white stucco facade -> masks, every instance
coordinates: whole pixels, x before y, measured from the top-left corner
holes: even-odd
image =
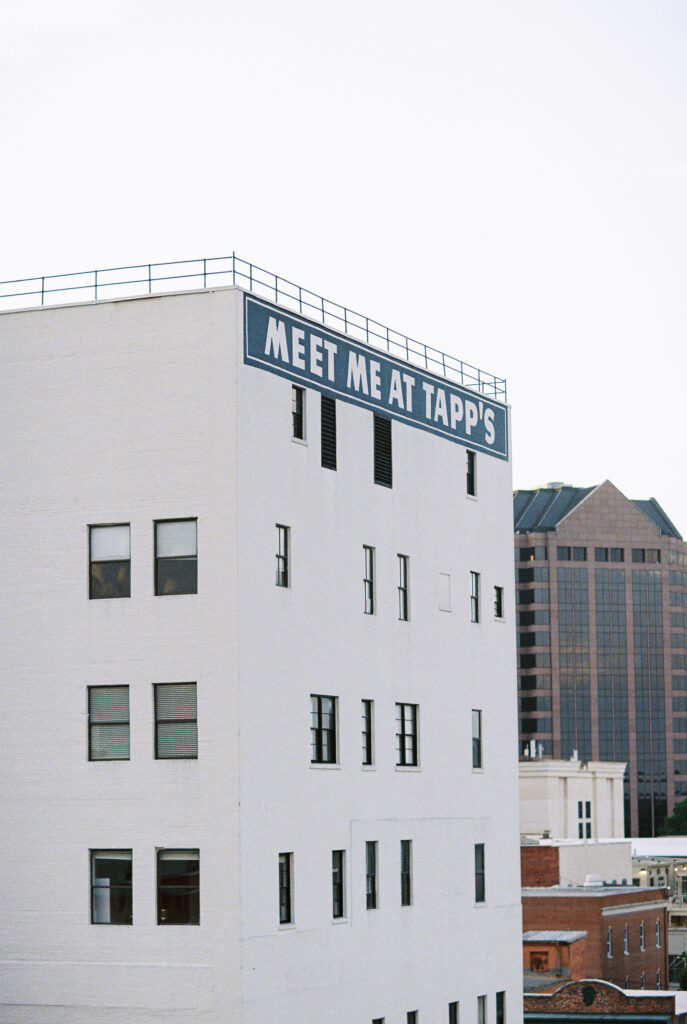
[[[476,497],[465,494],[465,447],[402,422],[393,421],[393,488],[374,484],[372,411],[336,400],[337,469],[321,468],[319,393],[305,389],[305,440],[293,440],[291,382],[243,361],[243,291],[229,288],[3,314],[0,318],[4,567],[0,653],[5,712],[0,726],[3,782],[0,869],[0,1018],[4,1024],[361,1024],[379,1018],[400,1024],[416,1009],[419,1024],[448,1020],[448,1003],[459,1001],[461,1021],[475,1021],[478,996],[486,995],[488,1024],[495,1024],[496,992],[505,992],[508,1024],[521,1021],[521,934],[510,462],[478,452]],[[197,683],[198,759],[155,759],[153,683]],[[200,921],[188,926],[157,924],[156,850],[199,851]],[[155,521],[197,519],[197,594],[154,595]],[[94,850],[132,850],[132,924],[103,926],[91,923],[90,852]],[[89,601],[89,525],[130,524],[130,598]],[[130,759],[89,761],[88,686],[129,686]],[[337,697],[337,756],[333,764],[311,764],[311,694]],[[419,764],[396,766],[396,704],[417,705]],[[279,924],[278,858],[291,853],[293,921]],[[374,700],[374,764],[361,765],[361,700]],[[289,587],[275,586],[276,524],[289,527]],[[375,547],[375,614],[363,613],[363,544]],[[332,918],[332,855],[345,851],[344,915]],[[378,907],[367,909],[365,842],[378,843]],[[400,840],[412,840],[412,900],[400,905]],[[398,556],[408,556],[410,621],[398,621]],[[486,899],[475,904],[474,844],[484,844]],[[481,710],[483,768],[472,768],[472,709]],[[470,572],[480,573],[480,622],[470,622]],[[503,616],[492,613],[495,586],[503,588]]]
[[[520,830],[523,835],[541,835],[546,833],[553,839],[607,839],[624,837],[623,777],[627,766],[619,762],[583,762],[574,758],[569,760],[524,760],[519,762],[520,792]]]

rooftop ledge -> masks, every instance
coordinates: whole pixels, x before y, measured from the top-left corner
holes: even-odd
[[[235,285],[317,321],[358,341],[395,356],[455,383],[503,403],[507,401],[506,381],[407,336],[238,257],[234,252],[231,256],[128,266],[37,277],[0,282],[0,311],[167,293],[176,289],[193,290]]]

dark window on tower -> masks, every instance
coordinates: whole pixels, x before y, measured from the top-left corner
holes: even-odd
[[[494,614],[496,619],[502,619],[504,614],[503,593],[503,588],[495,585],[494,590]]]
[[[587,561],[587,551],[586,547],[573,547],[572,551],[572,555],[573,561]]]
[[[610,548],[610,562],[624,562],[624,548]]]
[[[177,520],[157,521],[155,525],[155,552],[156,570],[155,589],[156,595],[197,594],[197,519]]]
[[[90,563],[89,584],[89,598],[93,599],[130,597],[130,524],[98,526],[89,526],[89,559]]]
[[[401,840],[400,845],[401,875],[400,874],[401,886],[401,906],[410,906],[412,902],[412,840]]]
[[[482,711],[474,708],[472,711],[472,765],[473,769],[481,769],[483,766],[482,751]]]
[[[321,467],[336,470],[337,468],[337,441],[336,418],[336,406],[335,399],[322,394],[321,399]]]
[[[375,608],[375,552],[374,548],[368,545],[363,545],[364,557],[364,610],[365,614],[374,614]]]
[[[417,704],[396,703],[396,712],[397,766],[418,766],[417,720]]]
[[[276,573],[276,586],[287,588],[289,585],[289,538],[290,531],[289,527],[280,524],[276,524],[277,534]]]
[[[279,853],[279,859],[278,863],[279,873],[278,879],[279,885],[279,924],[291,924],[293,920],[292,892],[293,872],[293,854],[289,852]]]
[[[496,1024],[505,1024],[506,1017],[505,1006],[505,999],[506,995],[505,991],[498,991],[496,994]]]
[[[466,493],[471,496],[476,496],[476,452],[468,450],[466,454],[467,458],[466,487]]]
[[[595,547],[595,561],[600,562],[608,562],[609,558],[609,549],[606,547]]]
[[[392,488],[392,449],[391,420],[374,414],[374,483]]]
[[[362,764],[368,766],[373,765],[373,701],[369,699],[362,699],[362,718],[363,722],[362,733]]]
[[[336,763],[336,698],[331,696],[317,695],[311,695],[311,763]]]
[[[399,578],[398,590],[399,608],[399,620],[404,621],[409,621],[409,557],[400,553],[398,556]]]
[[[332,853],[332,915],[336,920],[345,916],[345,854],[344,850],[334,850]]]
[[[448,1004],[448,1024],[459,1024],[459,1001],[453,1001]]]
[[[471,622],[476,623],[480,621],[480,575],[478,572],[470,571],[471,589],[470,605],[471,613]]]
[[[475,902],[480,903],[485,902],[485,858],[484,853],[485,851],[484,844],[475,844],[474,849],[475,871]]]
[[[158,924],[199,925],[199,850],[158,850],[157,857],[158,879]]]
[[[378,900],[377,891],[377,841],[367,841],[365,845],[366,861],[366,905],[367,909],[376,909]]]
[[[91,923],[96,924],[132,924],[132,850],[91,850]]]
[[[301,440],[305,439],[305,389],[296,385],[292,385],[292,434],[293,438]]]

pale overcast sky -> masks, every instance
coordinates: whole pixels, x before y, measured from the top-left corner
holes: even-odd
[[[5,0],[0,9],[1,279],[144,262],[237,254],[417,338],[508,379],[513,424],[514,486],[527,489],[554,480],[586,486],[609,478],[630,497],[657,497],[679,529],[687,536],[686,352],[687,210],[687,1],[679,0],[426,0],[420,3],[349,0],[338,5],[315,0],[181,3],[177,0]]]

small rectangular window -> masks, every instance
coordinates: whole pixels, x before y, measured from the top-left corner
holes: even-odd
[[[474,849],[475,875],[475,903],[481,903],[485,902],[485,849],[484,844],[475,844]]]
[[[332,918],[339,919],[345,917],[345,851],[341,850],[334,850],[332,853]]]
[[[624,548],[610,548],[610,562],[624,562]]]
[[[199,849],[182,850],[162,849],[157,851],[158,891],[158,925],[199,925]]]
[[[292,892],[293,886],[293,854],[290,852],[279,853],[279,921],[280,925],[293,923],[293,896]]]
[[[391,419],[373,414],[374,420],[374,483],[391,488],[392,484],[392,426]]]
[[[377,879],[377,841],[367,841],[365,845],[366,863],[366,905],[367,909],[377,909],[378,904]]]
[[[608,562],[609,558],[609,549],[605,547],[595,547],[595,561],[600,562]]]
[[[418,1013],[417,1009],[412,1011],[408,1011],[406,1017],[406,1024],[418,1024]]]
[[[276,524],[277,536],[276,571],[276,586],[285,588],[289,587],[289,551],[290,531],[289,527],[280,524]]]
[[[337,470],[337,437],[336,414],[336,400],[326,395],[321,395],[321,467],[333,470]]]
[[[478,572],[470,571],[471,587],[471,600],[470,604],[471,612],[471,622],[476,623],[480,621],[480,606],[479,602],[480,594],[480,575]]]
[[[483,766],[482,753],[482,711],[474,708],[472,711],[472,765],[473,769],[481,769]]]
[[[397,766],[418,766],[417,718],[418,705],[406,703],[396,703],[396,714]]]
[[[336,763],[337,750],[336,733],[336,697],[321,695],[311,695],[311,763]]]
[[[375,549],[367,545],[363,545],[364,559],[364,613],[372,615],[375,611]]]
[[[363,699],[362,702],[362,765],[370,766],[374,763],[373,730],[373,709],[374,701],[367,699]]]
[[[656,986],[657,990],[661,990],[661,972],[659,969],[656,973]]]
[[[477,1024],[487,1024],[487,995],[481,995],[477,997]]]
[[[660,919],[657,919],[655,923],[655,942],[656,948],[661,948],[661,928]]]
[[[623,938],[624,954],[629,955],[629,929],[628,924],[625,924],[623,930]]]
[[[409,559],[407,555],[398,554],[399,580],[398,588],[399,610],[399,620],[404,621],[409,621]]]
[[[496,619],[502,619],[504,616],[503,588],[495,585],[494,590],[494,615]]]
[[[448,1004],[448,1024],[459,1024],[459,1001],[453,1001]]]
[[[401,883],[401,906],[410,906],[412,902],[412,840],[401,840],[400,845]]]
[[[660,563],[661,559],[661,554],[660,549],[646,549],[646,562],[655,564]]]
[[[476,496],[476,452],[468,450],[466,454],[467,458],[466,463],[466,493],[470,496]]]
[[[130,598],[130,524],[125,524],[89,527],[89,599]]]
[[[300,440],[305,440],[305,389],[296,385],[292,385],[292,438]]]
[[[155,711],[155,759],[195,759],[198,755],[197,720],[197,689],[196,682],[190,683],[166,683],[154,685]]]
[[[132,924],[132,849],[125,850],[91,850],[91,924]]]
[[[587,561],[587,551],[586,547],[576,547],[578,546],[572,548],[572,557],[574,561]]]
[[[155,521],[155,593],[159,596],[166,595],[197,594],[197,519],[192,519]]]
[[[506,995],[505,991],[498,991],[496,994],[496,1024],[506,1024],[505,998]]]
[[[646,561],[645,554],[645,549],[632,549],[632,563],[642,563]]]
[[[606,936],[607,958],[611,959],[613,955],[612,948],[612,928],[608,926]]]
[[[560,561],[571,561],[571,550],[570,546],[557,546],[557,559]]]
[[[645,951],[645,930],[644,921],[641,921],[639,928],[640,949],[641,953]]]
[[[89,738],[89,760],[128,760],[130,756],[130,731],[129,686],[98,686],[88,688]]]

